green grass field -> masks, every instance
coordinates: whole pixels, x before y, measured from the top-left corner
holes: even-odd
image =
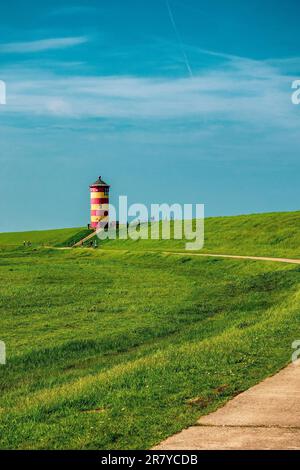
[[[0,366],[0,448],[5,449],[46,449],[77,448],[118,449],[149,448],[164,438],[195,422],[199,416],[215,409],[230,398],[278,370],[290,361],[293,341],[300,338],[300,266],[268,262],[206,258],[146,252],[151,241],[108,241],[99,249],[60,250],[37,246],[52,243],[57,246],[70,243],[82,229],[72,231],[38,232],[31,248],[22,248],[23,235],[0,234],[0,303],[1,325],[0,340],[5,341],[7,349],[7,364]],[[297,256],[299,213],[259,215],[231,218],[209,219],[207,231],[210,251],[277,256]],[[165,250],[167,242],[172,247],[172,241],[161,241],[161,245],[150,248]],[[255,236],[260,253],[255,250]]]
[[[32,246],[50,245],[51,246],[66,246],[71,245],[75,243],[90,232],[90,231],[84,228],[69,228],[65,229],[57,229],[51,230],[37,231],[5,233],[0,233],[0,247],[11,246],[22,246],[24,241],[28,242],[29,240],[32,244]]]

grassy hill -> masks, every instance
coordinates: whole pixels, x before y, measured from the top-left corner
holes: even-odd
[[[163,253],[184,249],[184,242],[173,240],[105,241],[98,250],[89,249],[57,250],[46,245],[69,246],[88,232],[85,228],[68,229],[10,234],[0,234],[0,302],[1,327],[0,340],[5,342],[7,350],[7,365],[0,365],[0,448],[36,449],[73,448],[123,449],[148,448],[170,435],[195,422],[199,416],[215,409],[233,396],[278,370],[290,361],[293,341],[300,336],[300,266],[257,261],[205,258]],[[206,251],[228,253],[299,257],[299,212],[206,219]],[[30,248],[21,246],[24,239],[34,243]]]
[[[294,212],[282,212],[205,218],[205,244],[201,251],[206,253],[233,254],[300,258],[300,211]],[[30,240],[34,246],[71,246],[91,232],[85,228],[70,228],[42,231],[7,233],[0,233],[0,247],[9,245],[22,246],[24,240]],[[158,251],[184,251],[186,240],[150,240],[152,239],[134,241],[130,239],[126,240],[111,240],[99,241],[99,247],[106,249],[115,249],[141,251],[153,250]],[[142,230],[150,233],[150,225],[142,226]]]
[[[90,231],[85,228],[67,228],[65,229],[56,229],[50,230],[34,231],[6,233],[0,233],[0,246],[22,246],[24,241],[30,241],[33,246],[47,245],[54,246],[67,246],[72,244],[78,241],[90,232]]]
[[[205,241],[203,249],[201,251],[206,253],[233,254],[300,258],[300,211],[295,212],[273,213],[205,218]],[[134,241],[130,239],[128,240],[106,240],[100,245],[104,248],[115,249],[184,251],[186,240],[142,240]]]

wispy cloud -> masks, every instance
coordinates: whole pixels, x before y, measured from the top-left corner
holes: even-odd
[[[0,53],[30,53],[56,49],[61,49],[70,47],[82,44],[87,42],[88,38],[85,36],[79,36],[77,37],[51,38],[33,41],[25,42],[20,42],[4,43],[0,44]]]
[[[228,61],[226,66],[208,70],[191,78],[145,78],[130,76],[58,76],[38,70],[23,70],[4,71],[3,77],[9,85],[8,105],[5,112],[45,115],[58,115],[71,118],[91,118],[95,117],[121,119],[171,119],[186,118],[199,119],[212,122],[237,122],[252,126],[271,125],[286,127],[295,125],[295,114],[298,110],[290,104],[290,78],[277,68],[264,61],[253,61],[249,59],[235,58]]]

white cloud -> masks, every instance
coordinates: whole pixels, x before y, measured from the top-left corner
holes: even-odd
[[[227,126],[236,123],[246,129],[257,130],[258,134],[267,129],[283,131],[288,128],[294,131],[298,128],[300,107],[291,105],[291,80],[284,70],[267,60],[261,61],[226,55],[226,63],[217,66],[213,69],[205,70],[191,78],[168,78],[158,77],[146,78],[130,76],[59,76],[44,70],[15,66],[1,72],[8,85],[8,102],[5,112],[12,114],[21,113],[30,116],[53,116],[65,119],[91,118],[116,119],[133,121],[146,120],[156,122],[160,120],[181,120],[184,124],[189,120],[197,121],[208,128],[217,125]],[[205,54],[218,54],[211,51],[201,50]]]
[[[49,99],[45,104],[50,113],[61,116],[66,115],[70,115],[71,112],[72,114],[72,110],[69,104],[64,100],[59,98],[55,98],[53,99]]]
[[[74,46],[82,44],[87,42],[88,38],[84,36],[77,37],[52,38],[33,41],[27,42],[22,42],[4,43],[0,44],[0,53],[27,53],[38,52],[55,49],[60,49]]]
[[[283,165],[299,158],[299,132],[300,106],[291,105],[291,78],[282,67],[270,61],[256,61],[234,57],[214,69],[204,70],[191,78],[119,76],[57,75],[46,70],[16,66],[2,69],[1,76],[8,85],[7,105],[2,108],[3,117],[1,126],[3,135],[7,134],[4,124],[10,129],[17,128],[18,132],[28,126],[28,131],[35,135],[40,134],[51,142],[56,142],[53,136],[62,135],[67,148],[71,139],[74,148],[82,142],[87,146],[89,140],[100,143],[111,154],[120,152],[123,147],[139,148],[141,153],[150,157],[153,151],[160,155],[165,152],[172,160],[173,152],[180,152],[189,161],[210,159],[227,160],[253,159],[257,162],[276,159]],[[68,130],[70,138],[65,137]]]

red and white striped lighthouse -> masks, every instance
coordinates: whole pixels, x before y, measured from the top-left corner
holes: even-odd
[[[108,222],[109,210],[109,190],[110,186],[105,183],[101,178],[100,175],[96,182],[90,185],[91,209],[91,221],[90,226],[95,229],[107,226]]]

